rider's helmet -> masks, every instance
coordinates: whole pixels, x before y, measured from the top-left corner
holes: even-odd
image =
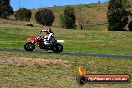
[[[54,33],[51,31],[51,28],[47,28],[44,32],[50,33]]]

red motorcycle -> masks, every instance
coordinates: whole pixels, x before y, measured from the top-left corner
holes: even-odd
[[[28,38],[25,40],[30,41],[24,45],[24,49],[27,51],[33,51],[35,48],[35,44],[41,48],[39,49],[43,49],[46,50],[46,51],[51,50],[56,53],[59,53],[63,51],[63,47],[59,42],[58,44],[57,40],[53,43],[52,43],[49,45],[44,45],[44,40],[43,42],[44,38],[39,35],[35,38]]]

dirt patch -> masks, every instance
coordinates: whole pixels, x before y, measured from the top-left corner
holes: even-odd
[[[70,67],[71,66],[69,62],[69,61],[61,59],[62,58],[51,58],[47,59],[39,58],[34,58],[20,57],[15,57],[17,56],[14,57],[10,56],[12,57],[2,56],[4,57],[0,57],[1,59],[0,60],[0,64],[11,64],[9,65],[13,64],[20,65],[25,65],[30,67],[33,66],[37,65],[41,66],[52,65],[59,65],[67,67]]]

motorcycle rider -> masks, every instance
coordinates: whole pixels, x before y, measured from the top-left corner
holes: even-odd
[[[44,43],[44,45],[47,49],[47,46],[53,44],[55,41],[56,43],[56,40],[53,32],[52,32],[50,27],[48,27],[48,28],[40,31],[40,33],[45,32],[46,34],[46,36],[44,36],[44,41],[43,39]]]

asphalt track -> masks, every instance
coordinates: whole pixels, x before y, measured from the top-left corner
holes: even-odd
[[[108,58],[125,58],[132,59],[132,55],[124,55],[110,54],[96,54],[90,53],[92,54],[82,53],[68,52],[56,53],[50,52],[46,52],[43,50],[37,50],[30,52],[24,51],[26,50],[14,49],[0,49],[0,51],[4,51],[13,52],[17,52],[30,53],[43,54],[53,54],[60,55],[73,56],[90,56],[95,57]]]

